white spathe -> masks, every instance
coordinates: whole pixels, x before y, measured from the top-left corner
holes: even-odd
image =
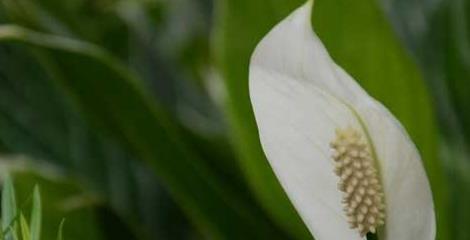
[[[370,143],[375,150],[385,196],[386,214],[385,224],[379,235],[382,240],[435,240],[435,217],[431,191],[418,151],[402,126],[387,109],[371,97],[342,69],[332,60],[327,51],[312,29],[310,21],[313,1],[308,1],[271,30],[258,45],[251,58],[249,79],[250,95],[259,131],[260,139],[265,153],[276,175],[299,214],[314,237],[318,240],[347,239],[363,239],[357,230],[349,227],[341,202],[343,194],[337,187],[338,178],[335,174],[329,144],[335,137],[335,130],[351,127],[363,132],[364,136],[370,136]]]

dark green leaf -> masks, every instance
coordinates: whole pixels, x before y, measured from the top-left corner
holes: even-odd
[[[38,1],[24,0],[5,0],[0,3],[0,7],[3,9],[8,20],[33,29],[61,35],[82,38],[101,45],[107,49],[122,57],[127,56],[128,44],[128,32],[125,25],[113,12],[108,10],[113,7],[113,4],[107,3],[107,1],[98,0],[93,3],[82,0],[71,0],[67,1],[53,0],[42,0]]]
[[[206,234],[219,238],[237,238],[250,236],[256,238],[264,238],[268,236],[272,238],[282,237],[257,210],[255,206],[229,186],[205,165],[203,161],[191,153],[190,149],[179,136],[180,130],[168,116],[154,102],[135,77],[117,61],[98,47],[82,42],[64,38],[32,32],[22,28],[11,26],[3,26],[0,30],[0,39],[4,41],[15,41],[28,44],[35,49],[36,54],[52,75],[55,80],[94,125],[117,139],[151,165],[164,182],[169,191],[193,220]]]
[[[439,1],[416,1],[389,0],[383,2],[386,7],[389,17],[399,35],[410,51],[417,60],[431,89],[439,116],[439,123],[441,127],[440,133],[443,139],[441,147],[441,157],[451,181],[448,193],[451,200],[446,213],[445,229],[441,224],[439,230],[444,233],[440,238],[445,239],[470,239],[470,234],[464,226],[470,221],[470,211],[469,207],[470,193],[468,186],[470,182],[470,154],[468,150],[470,145],[470,115],[468,109],[470,102],[467,85],[470,80],[470,37],[469,33],[470,19],[470,5],[468,1],[461,0]]]
[[[134,161],[135,157],[117,144],[114,140],[101,134],[87,124],[74,108],[69,105],[63,95],[28,52],[22,45],[4,44],[0,47],[0,138],[5,147],[2,152],[24,153],[37,159],[46,160],[68,173],[81,179],[80,183],[85,187],[100,194],[103,198],[107,198],[110,205],[115,212],[137,231],[156,237],[172,236],[178,239],[190,233],[190,226],[178,207],[161,186],[151,170],[145,168],[142,163]],[[157,221],[153,219],[167,219]],[[145,227],[135,227],[141,225]]]
[[[340,0],[332,1],[317,1],[313,19],[314,27],[335,61],[354,77],[371,95],[382,102],[399,119],[413,139],[421,153],[425,167],[431,182],[438,218],[439,234],[447,234],[444,221],[447,210],[447,183],[442,170],[442,162],[438,160],[437,143],[437,128],[434,111],[428,90],[417,65],[408,54],[391,27],[377,3],[373,0],[356,2],[352,2]]]

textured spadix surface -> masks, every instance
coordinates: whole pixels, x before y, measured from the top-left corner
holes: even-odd
[[[318,240],[341,239],[363,239],[357,229],[353,229],[349,226],[348,217],[343,209],[343,193],[338,187],[339,178],[335,173],[335,163],[332,158],[330,144],[336,137],[335,130],[349,127],[356,130],[360,135],[365,136],[374,154],[379,178],[382,183],[385,207],[385,226],[379,230],[379,239],[435,239],[435,218],[430,187],[417,150],[400,123],[383,106],[368,95],[350,76],[334,63],[323,45],[313,31],[310,22],[313,1],[309,1],[272,29],[257,46],[250,63],[250,95],[259,131],[260,139],[267,158],[286,192],[314,237]]]
[[[371,147],[365,136],[362,136],[360,132],[353,128],[336,129],[336,138],[331,142],[332,156],[335,166],[334,171],[339,178],[338,189],[343,192],[343,209],[347,215],[350,226],[358,230],[361,236],[365,236],[369,232],[376,233],[377,228],[384,224],[385,211],[383,188],[381,184],[379,172],[377,170],[377,165],[374,154],[371,150]]]

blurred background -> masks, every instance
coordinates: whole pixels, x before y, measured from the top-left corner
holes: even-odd
[[[14,179],[19,208],[29,207],[31,190],[36,183],[40,185],[43,202],[43,224],[42,239],[54,239],[61,219],[65,217],[64,240],[143,239],[312,239],[276,180],[261,150],[248,94],[247,82],[249,58],[256,44],[278,22],[304,1],[297,0],[0,0],[0,175],[11,174]],[[335,60],[360,82],[370,94],[381,101],[399,118],[419,148],[432,186],[438,220],[438,239],[470,239],[470,156],[470,0],[316,0],[312,22],[316,31]]]

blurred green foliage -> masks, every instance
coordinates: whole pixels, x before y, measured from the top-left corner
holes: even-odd
[[[18,206],[30,206],[31,191],[36,182],[42,187],[42,239],[56,239],[58,226],[63,216],[67,218],[63,235],[68,239],[312,239],[275,178],[260,147],[248,93],[247,81],[249,59],[257,43],[274,25],[304,2],[300,0],[171,0],[1,0],[0,5],[0,134],[1,172],[9,171],[15,178]],[[470,220],[470,158],[470,114],[466,109],[470,101],[468,88],[470,69],[469,4],[463,0],[366,0],[362,1],[316,0],[313,21],[314,28],[335,60],[360,82],[370,94],[385,104],[402,122],[419,148],[432,186],[438,217],[438,239],[469,239],[470,233],[465,227]],[[17,228],[26,234],[37,235],[39,223],[20,220]],[[17,208],[1,206],[4,221],[18,213],[6,211]],[[5,204],[12,204],[13,199],[6,198]]]
[[[337,0],[335,1],[319,1],[316,5],[313,20],[314,27],[335,61],[356,79],[367,91],[372,96],[384,104],[400,121],[408,131],[421,153],[426,170],[431,182],[438,219],[438,237],[442,239],[449,239],[446,223],[448,184],[443,172],[443,163],[439,161],[437,145],[437,126],[430,96],[421,73],[417,66],[394,33],[392,27],[374,1],[363,1],[356,3],[345,1]]]
[[[468,86],[470,82],[470,37],[469,33],[470,27],[470,2],[458,0],[442,1],[412,1],[388,0],[386,6],[386,11],[398,34],[420,66],[433,96],[440,126],[441,144],[441,157],[445,167],[444,170],[449,177],[450,181],[448,192],[450,200],[447,209],[447,227],[450,231],[447,239],[470,239],[470,232],[466,229],[461,227],[470,221],[470,209],[468,203],[470,199],[470,176],[469,133],[470,113],[467,109],[470,102],[470,94]]]

